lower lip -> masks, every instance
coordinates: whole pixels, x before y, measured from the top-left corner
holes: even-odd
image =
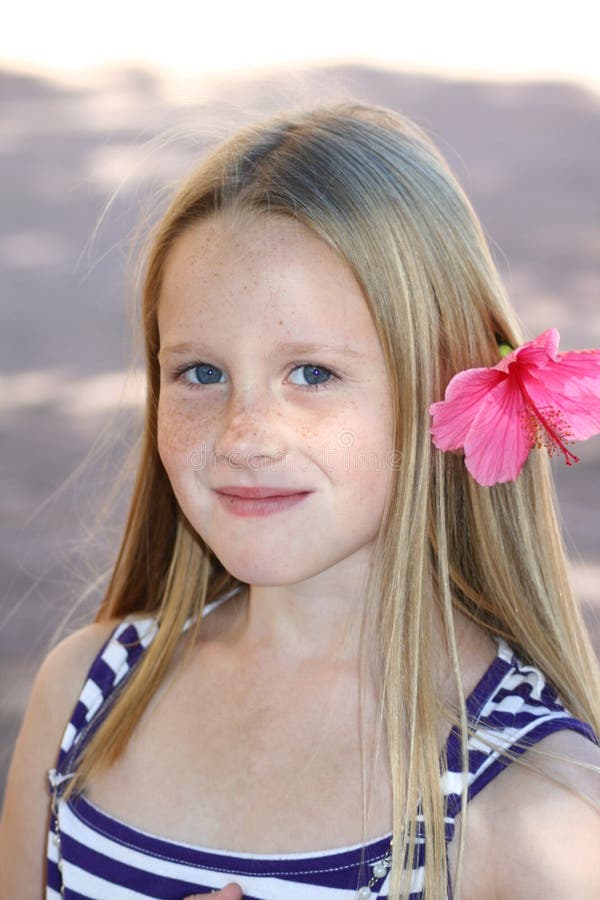
[[[216,492],[221,503],[228,511],[237,516],[244,517],[262,517],[289,509],[303,501],[311,492],[307,492],[256,499],[248,499]]]

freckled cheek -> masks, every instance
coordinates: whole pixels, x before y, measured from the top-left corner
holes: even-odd
[[[363,415],[355,419],[355,427],[340,431],[339,436],[339,447],[336,454],[337,460],[337,475],[348,484],[352,484],[354,492],[368,504],[373,502],[377,505],[389,489],[393,478],[396,456],[393,445],[393,424],[389,408],[381,407],[377,409],[364,410]]]
[[[208,452],[208,445],[211,433],[209,418],[198,415],[197,411],[193,412],[184,405],[177,404],[160,400],[158,410],[157,435],[159,455],[170,477],[194,459],[196,455]]]
[[[354,405],[334,421],[330,420],[327,432],[327,444],[330,449],[331,460],[334,467],[340,467],[350,475],[363,473],[363,478],[384,467],[388,458],[393,455],[393,427],[391,411],[386,403],[367,406],[363,403]]]

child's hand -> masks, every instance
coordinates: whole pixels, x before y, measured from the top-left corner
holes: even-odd
[[[199,900],[199,898],[210,897],[214,900],[242,900],[243,896],[241,887],[236,883],[230,883],[220,890],[206,894],[189,895],[183,899],[185,900]]]

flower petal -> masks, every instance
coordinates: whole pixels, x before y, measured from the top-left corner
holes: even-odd
[[[534,339],[521,345],[507,355],[494,367],[501,371],[508,372],[511,365],[518,361],[521,364],[525,364],[529,366],[544,367],[550,362],[556,359],[560,335],[556,328],[551,328]]]
[[[594,379],[600,379],[600,349],[584,349],[584,350],[560,352],[557,356],[556,362],[560,364],[562,370],[568,370],[574,377],[590,377]]]
[[[595,398],[600,398],[600,349],[590,349],[579,351],[569,351],[558,355],[558,364],[561,373],[567,382],[564,392],[568,397],[583,396],[587,398],[586,402],[592,404],[595,408]]]
[[[431,432],[435,446],[442,450],[457,450],[463,446],[468,433],[479,412],[481,405],[494,387],[501,382],[507,380],[507,376],[493,368],[475,368],[460,372],[452,378],[446,390],[445,400],[431,404],[429,411],[433,418]]]
[[[465,442],[465,461],[468,471],[481,484],[487,486],[503,482],[516,480],[533,445],[533,441],[524,424],[525,402],[521,393],[512,379],[507,379],[491,391],[482,405]]]
[[[551,413],[557,424],[562,423],[564,438],[569,441],[586,439],[600,432],[600,351],[588,351],[596,356],[596,360],[577,360],[572,358],[565,364],[561,362],[551,364],[542,370],[524,372],[522,376],[528,392],[540,410]]]

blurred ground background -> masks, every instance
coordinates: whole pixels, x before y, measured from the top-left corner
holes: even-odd
[[[89,78],[64,80],[10,65],[0,70],[0,294],[0,433],[2,438],[0,509],[0,787],[34,672],[58,629],[63,634],[90,620],[102,588],[88,590],[94,574],[110,563],[127,498],[127,483],[118,488],[115,512],[102,527],[94,526],[95,515],[116,483],[139,422],[140,381],[124,379],[132,358],[131,326],[126,307],[128,259],[134,227],[164,201],[165,191],[191,169],[210,145],[246,121],[286,107],[353,98],[393,107],[416,120],[434,139],[470,197],[487,233],[495,260],[530,338],[553,325],[561,331],[561,349],[600,346],[600,104],[595,86],[570,80],[465,78],[421,73],[387,65],[347,63],[274,69],[266,73],[188,79],[184,98],[161,75],[142,65],[105,69]],[[600,439],[578,445],[581,462],[571,469],[556,464],[556,482],[575,586],[600,654]]]

